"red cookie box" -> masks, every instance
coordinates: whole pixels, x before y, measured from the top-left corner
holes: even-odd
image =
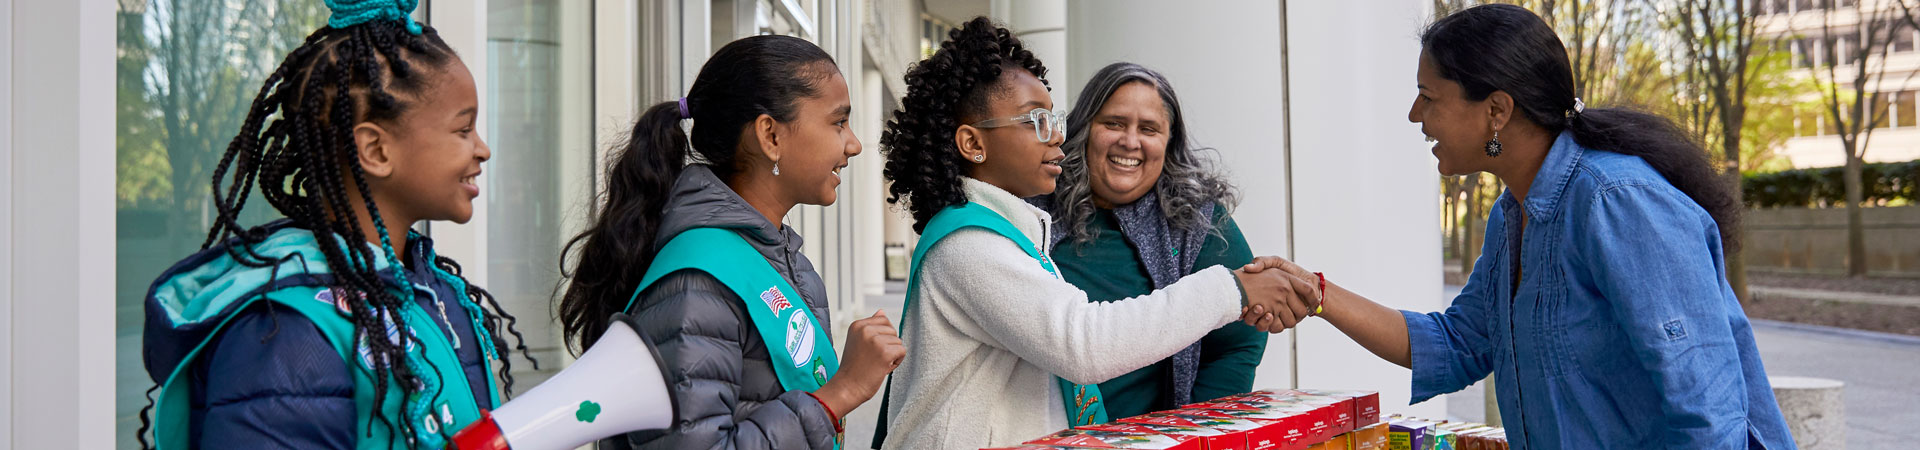
[[[1116,422],[1146,425],[1163,425],[1196,427],[1217,430],[1225,433],[1227,439],[1211,441],[1222,443],[1221,449],[1262,450],[1278,449],[1281,441],[1276,433],[1279,428],[1267,423],[1239,419],[1212,411],[1187,411],[1176,410],[1155,412],[1139,416],[1120,419]]]
[[[1072,447],[1047,446],[1037,445],[1021,445],[1023,446],[1011,447],[983,448],[979,450],[1076,450]]]
[[[1326,440],[1338,434],[1332,424],[1336,407],[1330,404],[1319,404],[1283,401],[1249,400],[1237,400],[1191,404],[1182,407],[1189,410],[1200,409],[1213,410],[1244,419],[1279,422],[1286,430],[1286,438],[1289,444],[1309,444]]]
[[[1109,425],[1082,427],[1066,430],[1041,438],[1023,443],[1079,448],[1129,449],[1184,450],[1204,450],[1201,440],[1192,436],[1160,434],[1149,428],[1125,424],[1107,424]]]
[[[1198,425],[1239,434],[1246,440],[1245,448],[1249,450],[1298,450],[1303,447],[1292,446],[1286,438],[1286,427],[1281,423],[1265,420],[1250,420],[1229,415],[1225,411],[1207,410],[1173,410],[1153,413],[1140,417],[1159,416],[1171,416],[1189,420]],[[1128,421],[1135,418],[1121,420]]]
[[[1276,407],[1307,405],[1312,408],[1327,407],[1328,430],[1323,434],[1325,438],[1353,431],[1356,427],[1355,420],[1356,400],[1351,397],[1316,395],[1288,391],[1285,395],[1266,392],[1251,393],[1239,396],[1231,396],[1221,401],[1228,401],[1252,404],[1257,406]]]
[[[1220,429],[1201,425],[1192,420],[1171,415],[1154,415],[1150,414],[1106,424],[1077,427],[1083,429],[1104,429],[1115,426],[1134,426],[1143,427],[1161,434],[1192,437],[1201,442],[1203,450],[1247,450],[1247,441],[1244,432]]]
[[[1235,400],[1262,399],[1284,401],[1289,400],[1316,403],[1335,403],[1346,412],[1335,417],[1335,428],[1343,433],[1364,427],[1380,421],[1379,397],[1376,391],[1346,390],[1329,390],[1309,389],[1287,390],[1268,389],[1226,397],[1221,400]]]
[[[1305,394],[1351,398],[1355,400],[1354,428],[1359,429],[1380,422],[1379,395],[1377,391],[1353,390],[1300,389],[1291,391]]]
[[[1248,447],[1253,450],[1275,449],[1301,450],[1311,443],[1326,439],[1314,427],[1315,422],[1324,424],[1325,420],[1309,410],[1263,410],[1236,403],[1201,403],[1187,406],[1173,413],[1191,417],[1240,419],[1251,422],[1260,427],[1248,434]],[[1207,408],[1211,406],[1237,409]]]

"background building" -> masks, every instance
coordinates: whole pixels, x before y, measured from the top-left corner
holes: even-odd
[[[1868,92],[1880,93],[1882,100],[1876,107],[1886,110],[1886,118],[1874,131],[1862,156],[1866,162],[1898,162],[1920,159],[1920,110],[1916,110],[1916,94],[1920,92],[1920,80],[1913,77],[1920,72],[1920,52],[1916,52],[1916,29],[1909,24],[1897,1],[1869,0],[1765,0],[1754,2],[1758,11],[1756,37],[1782,41],[1794,62],[1790,77],[1807,83],[1830,82],[1845,84],[1854,82],[1862,44],[1872,47],[1886,46],[1884,50],[1867,49]],[[1841,166],[1846,162],[1839,131],[1816,94],[1796,114],[1793,138],[1787,141],[1781,154],[1796,168]],[[1869,30],[1884,35],[1868,36]],[[1880,25],[1866,26],[1877,20]],[[1850,91],[1844,85],[1839,92]]]

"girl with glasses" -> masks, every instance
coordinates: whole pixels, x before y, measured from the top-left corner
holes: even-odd
[[[1060,277],[1045,245],[1053,240],[1050,215],[1022,199],[1053,192],[1063,159],[1064,121],[1052,108],[1042,63],[1006,30],[978,17],[952,33],[939,51],[907,73],[908,92],[881,139],[893,202],[910,207],[921,237],[912,257],[907,298],[901,321],[901,339],[912,348],[892,380],[875,443],[884,448],[978,448],[1010,445],[1068,427],[1108,421],[1097,384],[1166,358],[1213,330],[1242,319],[1250,304],[1278,313],[1277,318],[1252,321],[1264,331],[1279,332],[1308,313],[1285,305],[1305,305],[1292,297],[1312,291],[1305,281],[1284,271],[1238,272],[1214,265],[1151,293],[1115,302],[1090,303],[1086,293]]]

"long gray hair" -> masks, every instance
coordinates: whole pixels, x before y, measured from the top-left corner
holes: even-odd
[[[1096,237],[1087,227],[1096,208],[1092,196],[1087,147],[1093,119],[1115,91],[1125,84],[1139,82],[1154,87],[1168,112],[1170,133],[1165,155],[1164,169],[1153,189],[1163,214],[1170,225],[1191,232],[1211,232],[1214,225],[1207,220],[1209,210],[1218,204],[1229,211],[1237,204],[1238,194],[1204,154],[1214,152],[1211,148],[1199,147],[1189,138],[1177,97],[1167,80],[1157,72],[1135,63],[1119,62],[1104,67],[1087,82],[1067,120],[1068,136],[1062,148],[1066,155],[1048,211],[1067,232],[1065,237],[1076,243],[1090,242]]]

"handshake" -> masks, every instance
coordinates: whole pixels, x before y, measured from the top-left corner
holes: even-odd
[[[1319,313],[1324,296],[1325,284],[1320,276],[1282,258],[1272,256],[1256,257],[1252,262],[1233,272],[1246,294],[1246,304],[1241,313],[1241,320],[1247,324],[1268,333],[1278,333],[1291,328],[1308,318]]]

